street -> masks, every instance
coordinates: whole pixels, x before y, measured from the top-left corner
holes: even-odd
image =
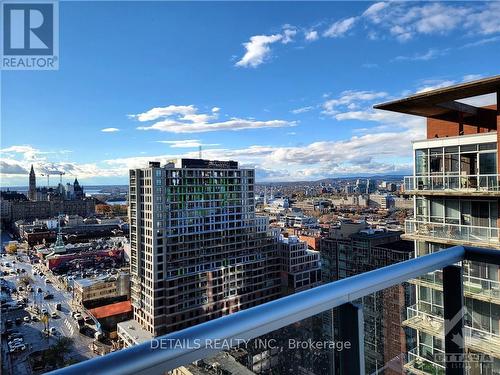
[[[23,269],[26,271],[18,275],[9,275],[3,277],[9,288],[17,287],[18,280],[24,276],[31,278],[32,291],[19,291],[19,297],[28,297],[28,303],[26,308],[2,313],[2,333],[7,320],[15,321],[18,317],[22,319],[27,316],[36,316],[34,308],[38,307],[39,311],[46,309],[49,315],[48,328],[54,327],[56,332],[48,336],[43,333],[46,324],[39,320],[26,322],[22,321],[19,325],[15,323],[12,328],[19,332],[23,337],[27,349],[21,352],[8,353],[7,340],[2,340],[2,362],[8,365],[9,374],[31,374],[30,367],[27,360],[30,354],[47,348],[56,342],[57,338],[62,336],[71,338],[73,342],[71,352],[66,355],[66,360],[78,362],[95,356],[89,347],[94,339],[79,333],[77,322],[71,317],[72,308],[70,304],[72,298],[71,293],[62,290],[56,286],[57,281],[53,277],[50,282],[46,282],[44,277],[38,274],[34,275],[33,272],[37,267],[31,264],[27,255],[17,257],[13,255],[3,255],[0,259],[2,266],[0,267],[2,271],[19,269]],[[54,299],[44,299],[44,292],[52,294]],[[62,305],[60,311],[55,309],[58,302]],[[54,318],[50,316],[55,311],[58,316]],[[11,267],[3,266],[8,262]]]

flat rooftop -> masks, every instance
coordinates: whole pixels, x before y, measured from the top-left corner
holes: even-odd
[[[400,99],[375,105],[374,108],[383,110],[456,122],[460,119],[466,123],[470,123],[482,125],[489,127],[491,122],[494,121],[496,126],[496,110],[493,108],[475,107],[471,105],[459,102],[457,100],[465,99],[488,94],[497,93],[497,99],[500,95],[500,75],[490,77],[419,93]]]
[[[132,319],[127,321],[121,322],[117,324],[121,329],[127,335],[134,340],[135,344],[140,344],[149,340],[153,339],[153,335],[148,331],[143,328],[138,322]]]

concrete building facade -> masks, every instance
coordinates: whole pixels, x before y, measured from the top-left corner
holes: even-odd
[[[500,95],[500,77],[496,76],[472,82],[444,88],[376,106],[376,108],[425,117],[427,121],[427,139],[413,142],[414,162],[414,175],[405,178],[405,192],[412,194],[414,199],[414,217],[406,220],[405,237],[414,241],[418,257],[455,245],[469,245],[499,249],[499,192],[500,156],[498,152],[500,113],[498,106]],[[462,268],[464,276],[465,332],[466,372],[470,374],[498,374],[500,370],[500,271],[498,266],[465,261]],[[408,353],[406,368],[411,373],[431,372],[444,375],[444,332],[442,271],[437,271],[412,281],[416,290],[416,303],[408,308],[405,325],[415,330],[417,342]],[[477,106],[478,98],[484,103]],[[490,102],[484,104],[486,98],[490,98]]]
[[[149,168],[130,170],[130,263],[132,278],[132,301],[135,321],[152,337],[178,330],[273,300],[283,295],[283,279],[300,288],[318,282],[319,254],[308,250],[306,244],[299,242],[300,248],[295,249],[290,242],[281,244],[278,235],[271,233],[267,217],[260,217],[255,214],[254,179],[254,169],[239,168],[237,162],[212,161],[197,159],[181,159],[162,166],[156,162],[150,162]],[[127,324],[123,323],[118,331],[123,333],[129,343],[131,335],[123,332],[127,331]],[[305,263],[301,269],[286,269],[295,264]],[[287,254],[286,268],[279,251]],[[297,257],[289,264],[288,258]]]

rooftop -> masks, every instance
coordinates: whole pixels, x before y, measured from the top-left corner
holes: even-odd
[[[406,252],[413,252],[414,250],[414,241],[404,240],[399,240],[392,242],[388,243],[379,245],[376,246],[378,247],[397,251]]]
[[[89,310],[95,318],[100,319],[120,314],[127,313],[132,311],[132,307],[130,301],[122,301],[124,302],[119,302],[95,308]]]
[[[407,114],[456,122],[461,118],[464,123],[474,125],[479,125],[494,129],[491,124],[494,119],[495,130],[496,128],[496,113],[495,109],[482,107],[477,107],[456,101],[458,100],[493,93],[497,93],[497,99],[500,94],[500,75],[490,77],[437,89],[419,93],[400,99],[375,105],[374,108]]]
[[[135,343],[138,344],[144,343],[149,341],[154,337],[151,333],[143,328],[138,322],[133,319],[127,321],[121,322],[117,324],[119,330],[124,332],[131,338],[132,338]]]

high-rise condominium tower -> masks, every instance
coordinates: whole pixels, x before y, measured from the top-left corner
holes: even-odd
[[[149,162],[149,168],[130,170],[130,224],[132,291],[132,300],[135,322],[152,336],[156,336],[181,329],[272,300],[283,294],[282,273],[293,276],[286,290],[305,287],[308,282],[312,285],[320,281],[319,253],[305,249],[300,252],[290,250],[289,254],[305,265],[298,271],[284,269],[280,256],[279,239],[277,235],[271,235],[267,218],[255,216],[254,185],[254,170],[241,168],[233,161],[212,161],[197,159],[181,159],[162,166],[157,162]],[[132,327],[132,323],[119,326],[118,331],[121,337],[127,337],[127,327]],[[132,339],[125,341],[131,344],[142,340]],[[137,336],[129,332],[128,337]]]
[[[423,93],[380,105],[375,108],[425,117],[427,121],[427,139],[413,142],[414,162],[414,175],[405,179],[405,190],[414,196],[414,217],[406,221],[406,237],[415,241],[417,257],[456,245],[467,245],[499,249],[499,155],[498,151],[500,118],[499,100],[500,96],[500,77],[498,76]],[[467,372],[471,374],[500,374],[500,272],[498,266],[471,262],[463,262],[465,308],[465,349],[469,359]],[[403,323],[417,331],[417,344],[408,354],[407,370],[411,373],[423,373],[444,374],[444,332],[442,271],[437,271],[412,281],[416,289],[417,303],[407,309],[407,320]]]

